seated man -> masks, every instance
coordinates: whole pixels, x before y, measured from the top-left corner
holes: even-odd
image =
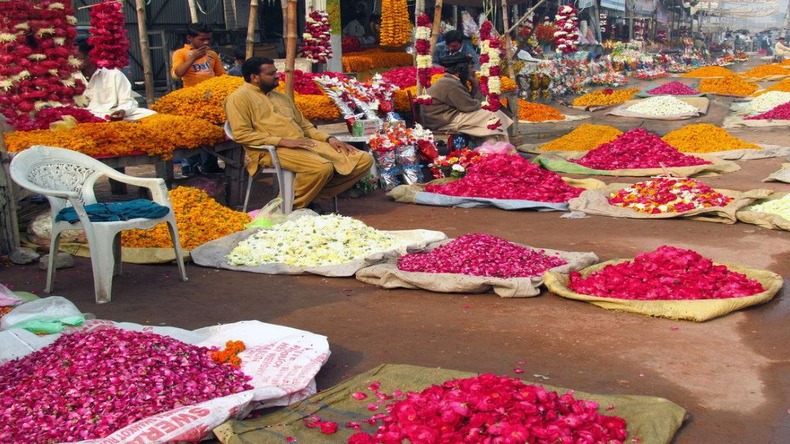
[[[291,98],[275,90],[279,82],[276,67],[272,59],[264,57],[252,57],[244,62],[242,69],[244,84],[228,96],[224,104],[225,111],[235,141],[243,145],[275,145],[282,168],[295,173],[295,191],[294,208],[310,207],[321,213],[319,206],[310,204],[317,198],[330,199],[349,189],[368,173],[373,161],[369,154],[316,129],[301,113]],[[251,161],[249,168],[250,174],[254,174],[260,166],[272,164],[266,150],[246,149]]]
[[[790,47],[786,46],[784,37],[779,37],[775,45],[774,50],[775,59],[778,61],[783,61],[785,58],[790,57]]]
[[[434,66],[441,66],[441,59],[448,56],[458,54],[466,54],[471,61],[475,71],[479,70],[480,66],[479,61],[479,57],[476,51],[465,41],[463,32],[459,30],[451,30],[444,33],[442,42],[437,43],[432,58]]]
[[[478,81],[474,74],[470,75],[470,62],[464,54],[457,54],[443,58],[441,62],[446,71],[445,75],[428,88],[427,93],[432,99],[432,104],[423,106],[421,115],[423,123],[428,129],[446,132],[459,132],[473,137],[477,143],[504,141],[508,141],[507,128],[514,122],[501,111],[493,112],[483,109],[480,101],[481,97]],[[494,129],[489,129],[488,125],[498,118],[502,125]],[[466,86],[468,80],[472,86],[471,93]]]

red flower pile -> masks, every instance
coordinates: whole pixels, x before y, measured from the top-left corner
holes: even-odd
[[[656,135],[642,128],[634,128],[624,133],[612,141],[601,145],[581,158],[572,161],[588,168],[604,170],[673,167],[689,166],[710,164],[711,162],[694,156],[683,154]]]
[[[566,184],[558,174],[541,168],[535,165],[518,155],[498,154],[493,154],[481,157],[480,161],[469,167],[467,174],[462,178],[452,183],[441,185],[427,185],[425,191],[435,193],[456,196],[501,199],[513,199],[556,203],[567,202],[571,199],[580,195],[583,190]]]
[[[613,205],[632,209],[636,211],[653,214],[668,213],[679,213],[701,208],[716,207],[724,207],[734,199],[718,192],[702,182],[689,178],[660,177],[637,183],[611,194],[608,198],[608,202]]]
[[[560,5],[554,20],[558,29],[554,33],[556,48],[556,52],[564,54],[578,52],[579,36],[577,13],[576,9],[569,5]]]
[[[314,79],[320,77],[324,77],[340,79],[345,81],[349,78],[341,73],[333,72],[314,73],[304,72],[300,70],[295,70],[293,78],[294,84],[294,91],[300,94],[309,95],[324,95],[324,91],[317,85]],[[282,82],[285,78],[285,73],[281,72],[277,74]]]
[[[209,349],[191,345],[161,335],[110,328],[62,335],[52,344],[21,358],[0,366],[0,438],[0,442],[55,442],[78,441],[101,438],[144,418],[166,411],[251,389],[246,382],[250,378],[231,366],[215,364],[209,356]]]
[[[395,68],[381,74],[384,80],[393,84],[400,89],[405,89],[416,86],[417,68],[413,66],[407,67]],[[444,73],[444,69],[441,67],[430,66],[429,71],[431,76]]]
[[[712,261],[691,250],[686,250],[664,245],[652,252],[640,254],[634,260],[613,265],[608,265],[584,278],[577,272],[571,272],[569,288],[577,293],[611,298],[637,300],[680,300],[723,299],[749,296],[765,291],[761,284],[743,274],[730,271],[725,265],[714,265]]]
[[[30,120],[20,124],[16,129],[19,131],[30,131],[40,129],[48,129],[51,123],[63,120],[65,116],[72,116],[77,122],[84,123],[95,123],[108,122],[106,120],[96,116],[86,109],[77,107],[70,105],[57,107],[43,108],[35,114],[35,120]]]
[[[129,41],[126,34],[123,8],[124,4],[116,0],[103,0],[90,8],[89,14],[91,27],[90,31],[91,37],[87,40],[93,47],[90,53],[91,60],[95,62],[98,67],[112,69],[126,67],[129,63]]]
[[[764,120],[768,119],[783,120],[790,120],[790,102],[783,104],[778,106],[764,113],[744,118],[747,120]]]
[[[627,439],[626,422],[622,417],[599,415],[597,402],[575,399],[572,391],[562,395],[535,385],[528,385],[518,379],[486,373],[475,377],[447,381],[440,385],[433,385],[419,393],[409,392],[405,398],[387,406],[388,415],[374,415],[375,422],[382,422],[375,433],[358,432],[348,439],[349,444],[399,443],[403,442],[420,443],[622,443]]]
[[[654,95],[697,95],[701,93],[697,90],[677,81],[671,81],[660,86],[647,91],[647,93]]]
[[[333,53],[331,48],[330,39],[330,31],[329,16],[327,12],[322,10],[316,10],[308,14],[305,25],[305,31],[302,37],[302,45],[301,49],[305,57],[315,63],[326,63],[328,59],[332,58]]]
[[[468,275],[504,278],[541,276],[546,270],[567,264],[565,260],[556,256],[549,256],[542,250],[535,250],[514,244],[504,239],[485,234],[468,234],[459,237],[452,241],[427,253],[411,253],[398,258],[398,268],[403,271],[433,273],[455,273]]]
[[[39,2],[28,0],[12,0],[3,3],[0,21],[0,111],[14,128],[23,130],[38,128],[34,111],[49,107],[73,104],[73,98],[84,91],[85,85],[74,76],[80,62],[73,56],[73,40],[76,35],[76,20],[68,3],[46,0]]]

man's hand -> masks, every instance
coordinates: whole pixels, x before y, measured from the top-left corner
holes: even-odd
[[[126,114],[125,110],[118,110],[113,112],[109,115],[111,121],[116,121],[123,120]]]
[[[316,146],[316,141],[309,139],[281,139],[278,146],[289,148],[308,148]]]
[[[208,50],[208,46],[201,46],[201,47],[190,50],[187,54],[188,59],[189,59],[193,62],[201,58],[206,55]]]
[[[348,155],[355,153],[357,149],[351,145],[347,143],[343,142],[338,139],[334,137],[330,137],[327,141],[337,152],[342,153]]]

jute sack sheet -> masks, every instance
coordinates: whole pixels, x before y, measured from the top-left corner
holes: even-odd
[[[790,163],[783,163],[781,169],[775,172],[770,174],[767,178],[762,180],[763,182],[778,181],[788,183],[790,183]]]
[[[725,128],[748,127],[786,127],[790,126],[790,120],[774,120],[770,119],[748,120],[744,119],[743,116],[733,115],[724,118],[722,125]]]
[[[706,114],[710,101],[707,97],[688,97],[672,96],[678,99],[697,108],[697,112],[687,112],[683,113],[679,112],[677,114],[662,116],[658,116],[640,113],[628,110],[628,108],[646,99],[630,100],[611,110],[606,114],[616,116],[655,120],[678,120],[691,118]]]
[[[749,211],[747,207],[739,210],[736,214],[737,219],[742,222],[757,225],[764,228],[790,231],[790,220],[786,219],[778,214],[767,213],[763,212]],[[785,197],[788,193],[773,193],[773,194],[764,199],[764,201],[779,199]]]
[[[441,179],[424,184],[399,185],[386,194],[396,202],[438,206],[458,207],[463,208],[486,207],[491,206],[506,210],[516,210],[531,209],[545,211],[566,211],[568,207],[568,202],[556,203],[509,199],[496,199],[477,197],[464,197],[452,196],[436,193],[424,192],[426,185],[431,184],[441,184],[453,182],[449,179]],[[605,184],[601,181],[594,179],[579,179],[563,178],[563,181],[569,185],[581,188],[590,189],[602,188]]]
[[[377,428],[364,422],[375,413],[367,409],[369,400],[357,401],[351,395],[356,392],[368,393],[367,387],[374,381],[382,383],[380,390],[389,393],[395,390],[419,392],[433,385],[437,385],[449,380],[473,377],[480,373],[396,364],[384,364],[320,392],[300,402],[254,419],[244,420],[230,420],[213,430],[217,437],[223,444],[245,444],[282,443],[290,436],[300,443],[331,444],[346,442],[350,436],[359,432],[343,426],[348,422],[358,422],[362,424],[362,431],[374,432]],[[574,390],[574,398],[598,402],[600,414],[620,417],[626,419],[629,441],[638,439],[641,444],[663,444],[670,443],[686,417],[686,411],[680,406],[664,398],[645,396],[596,394]],[[302,421],[314,414],[325,421],[334,421],[340,426],[335,434],[322,434],[319,430],[305,427]],[[561,395],[567,393],[570,389],[539,383],[543,387]]]
[[[260,229],[247,229],[204,244],[191,251],[193,261],[199,265],[209,267],[266,274],[303,274],[308,273],[331,277],[345,277],[352,276],[360,269],[382,261],[391,256],[401,255],[412,249],[420,249],[431,243],[447,238],[443,232],[420,229],[414,230],[385,231],[401,241],[401,246],[395,250],[375,254],[365,258],[341,264],[312,267],[300,267],[283,264],[265,264],[257,266],[233,266],[228,264],[226,257],[240,242]]]
[[[569,278],[568,274],[550,272],[545,274],[545,284],[552,293],[565,298],[587,302],[605,309],[673,319],[700,322],[716,318],[743,308],[768,302],[781,290],[783,283],[782,277],[775,273],[765,270],[760,270],[732,264],[719,264],[727,266],[732,271],[744,274],[748,277],[759,281],[766,291],[750,296],[726,299],[653,301],[618,299],[586,295],[572,291],[569,287]],[[580,272],[584,277],[607,266],[627,261],[628,260],[612,260],[588,267]]]
[[[384,263],[378,264],[359,270],[356,274],[357,280],[389,289],[397,288],[420,289],[443,293],[481,293],[491,291],[502,297],[532,297],[540,294],[540,286],[543,282],[543,276],[516,278],[501,278],[469,275],[454,273],[430,273],[402,271],[398,269],[396,260],[391,260]],[[599,258],[592,252],[571,252],[547,249],[540,249],[550,256],[558,256],[568,263],[550,270],[564,273],[582,269],[597,262]],[[427,246],[426,252],[453,241],[450,239]],[[537,249],[533,247],[517,244],[528,248]]]
[[[712,207],[696,209],[683,212],[651,214],[613,205],[608,202],[608,195],[631,185],[623,183],[612,183],[602,190],[589,190],[584,192],[578,197],[569,201],[569,210],[574,211],[579,211],[589,214],[623,218],[652,219],[685,218],[703,221],[731,224],[737,222],[736,214],[738,210],[751,204],[757,200],[771,195],[772,191],[765,189],[757,189],[744,192],[722,189],[714,190],[735,199],[724,207]]]
[[[711,162],[711,164],[681,167],[656,168],[634,169],[600,170],[588,168],[572,162],[557,153],[539,155],[532,161],[538,163],[545,168],[552,171],[573,174],[633,177],[650,177],[670,173],[676,176],[685,177],[699,177],[712,176],[737,171],[741,169],[736,163],[705,154],[695,156]],[[575,159],[583,156],[585,152],[574,152],[571,158]]]

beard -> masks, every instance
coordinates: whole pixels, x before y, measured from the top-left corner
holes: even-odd
[[[273,90],[277,87],[279,82],[277,82],[273,84],[260,84],[259,87],[261,91],[265,94],[267,94]]]

